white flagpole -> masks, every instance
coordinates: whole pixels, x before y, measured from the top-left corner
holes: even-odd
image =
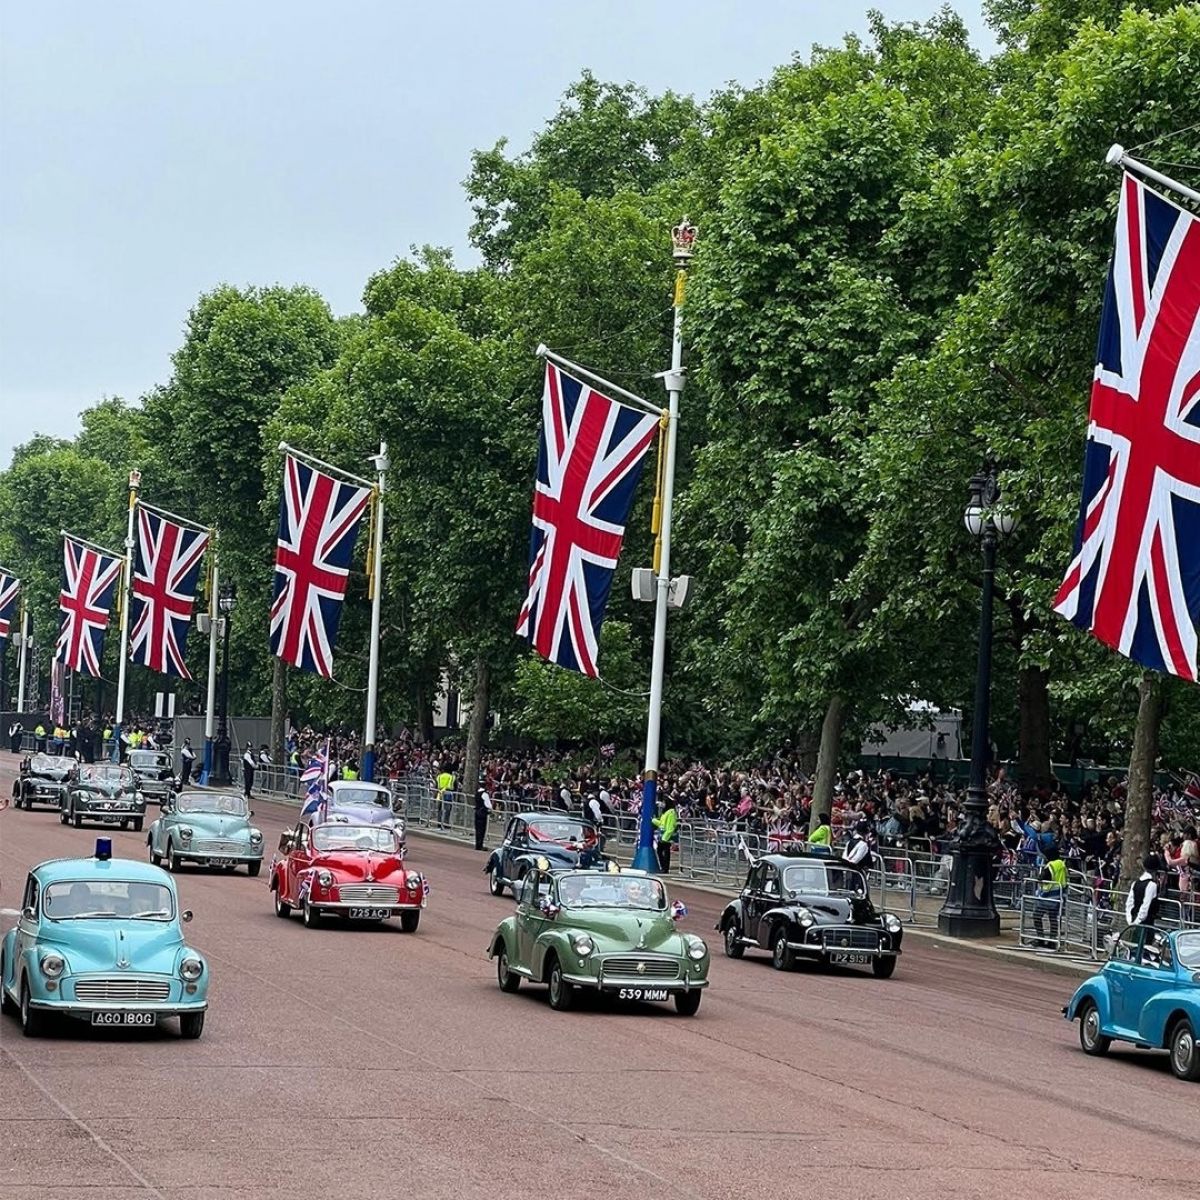
[[[23,593],[21,599],[21,629],[18,670],[19,674],[17,708],[18,713],[25,713],[25,701],[27,666],[27,653],[29,637],[28,628],[28,611]]]
[[[121,584],[121,600],[120,649],[116,706],[113,737],[113,761],[120,761],[120,748],[121,730],[124,714],[125,689],[127,669],[129,612],[132,589],[134,526],[141,473],[135,469],[129,472],[129,502],[124,566]]]
[[[682,365],[682,317],[685,295],[686,273],[696,232],[685,219],[672,230],[676,270],[671,368],[663,376],[668,395],[668,420],[664,436],[660,529],[657,551],[656,607],[642,802],[637,849],[632,864],[637,869],[653,872],[659,869],[653,847],[653,820],[656,808],[669,589],[672,510],[679,404],[684,385],[685,374]]]
[[[1130,156],[1120,144],[1113,144],[1106,156],[1106,163],[1141,175],[1196,203],[1200,203],[1200,192],[1185,185]]]
[[[203,756],[202,783],[207,784],[212,771],[215,739],[215,717],[219,613],[218,602],[219,565],[217,546],[217,535],[214,530],[210,535],[213,558],[209,584],[209,638],[206,698],[205,739]]]
[[[384,501],[386,473],[390,464],[386,442],[381,442],[379,453],[373,459],[378,475],[377,493],[375,499],[374,541],[372,548],[372,605],[366,709],[364,732],[364,751],[362,763],[362,778],[366,781],[374,781],[380,632],[381,616]]]

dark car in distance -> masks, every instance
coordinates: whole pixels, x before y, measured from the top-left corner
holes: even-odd
[[[748,947],[770,951],[774,968],[787,971],[800,958],[825,965],[870,966],[879,979],[892,976],[901,947],[904,927],[896,915],[876,909],[869,898],[863,874],[833,858],[781,854],[767,855],[752,862],[741,894],[727,905],[716,927],[722,934],[726,956],[741,959]]]
[[[578,817],[564,812],[525,811],[515,814],[509,821],[503,842],[491,854],[484,868],[492,896],[501,896],[507,886],[515,894],[521,881],[542,860],[542,870],[562,870],[597,865],[598,838],[594,826]]]
[[[173,759],[170,753],[157,750],[131,750],[128,755],[128,764],[133,772],[139,789],[146,800],[160,805],[176,792],[178,784],[173,767]]]
[[[57,811],[60,807],[67,780],[75,766],[74,760],[70,757],[40,753],[36,753],[22,760],[19,777],[13,783],[13,798],[15,806],[31,810],[35,804],[49,806]]]

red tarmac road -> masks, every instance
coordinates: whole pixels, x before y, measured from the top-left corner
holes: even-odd
[[[186,932],[212,965],[211,1010],[202,1040],[183,1043],[171,1021],[159,1031],[97,1031],[71,1023],[45,1040],[25,1040],[13,1018],[0,1018],[0,1197],[4,1200],[291,1200],[296,1197],[559,1198],[927,1197],[1085,1198],[1200,1197],[1200,1087],[1175,1081],[1162,1055],[1116,1051],[1106,1060],[1085,1059],[1059,1010],[1073,987],[1072,978],[912,938],[890,982],[859,973],[774,972],[765,956],[726,961],[714,935],[713,985],[691,1020],[659,1006],[553,1012],[537,986],[502,995],[484,951],[490,934],[512,903],[488,896],[480,855],[464,847],[414,836],[409,859],[432,878],[430,905],[415,936],[393,927],[309,930],[274,917],[263,878],[186,871],[178,877],[183,903],[197,914]],[[47,857],[91,854],[96,830],[63,828],[51,812],[0,811],[0,907],[16,908],[26,869]],[[690,910],[684,926],[709,937],[721,899],[680,889]],[[294,811],[256,801],[269,852]],[[142,836],[113,832],[116,856],[144,856]],[[10,792],[13,758],[1,754],[0,795]]]

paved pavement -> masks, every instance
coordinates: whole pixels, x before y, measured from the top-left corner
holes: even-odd
[[[552,1012],[540,987],[503,996],[484,954],[489,934],[512,902],[488,896],[480,855],[459,845],[414,836],[409,859],[432,878],[430,905],[415,936],[392,927],[312,930],[274,918],[263,878],[185,871],[178,880],[184,904],[197,914],[187,933],[213,964],[212,1008],[202,1040],[182,1043],[173,1031],[112,1031],[68,1026],[46,1040],[25,1040],[8,1017],[0,1025],[0,1200],[170,1200],[372,1196],[503,1200],[532,1194],[571,1198],[913,1197],[1200,1198],[1200,1089],[1173,1080],[1162,1055],[1117,1050],[1105,1061],[1085,1059],[1060,1011],[1074,980],[1015,962],[913,938],[892,981],[858,973],[774,972],[764,956],[733,962],[717,956],[701,1013],[690,1020],[658,1007]],[[48,856],[91,853],[96,831],[62,828],[52,813],[0,811],[0,906],[16,907],[25,869]],[[680,890],[691,911],[685,926],[708,936],[722,901],[709,893]],[[255,815],[271,847],[295,811],[259,801]],[[116,855],[143,856],[141,837],[115,832]],[[9,791],[13,759],[0,754],[0,790]]]

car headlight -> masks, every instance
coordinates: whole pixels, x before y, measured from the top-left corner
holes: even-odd
[[[895,934],[901,931],[902,923],[896,915],[888,912],[884,917],[884,925],[888,932]]]
[[[203,972],[203,962],[197,958],[189,957],[182,960],[180,964],[179,971],[182,978],[188,981],[194,981],[198,979]]]
[[[53,979],[58,978],[65,969],[65,960],[58,954],[50,953],[43,956],[40,961],[40,967],[44,975]]]
[[[815,923],[815,919],[809,911],[805,910],[800,912],[798,919],[801,926],[807,929]]]
[[[595,951],[595,944],[592,938],[586,934],[575,934],[572,939],[572,944],[575,951],[580,957],[586,957]]]
[[[255,828],[251,828],[249,832],[249,837],[252,842],[261,842],[263,839],[263,835],[261,831]]]
[[[419,890],[422,885],[422,877],[419,873],[413,872],[409,872],[406,876],[407,886],[410,890]]]
[[[707,948],[703,940],[695,936],[690,936],[686,939],[687,953],[690,958],[694,960],[702,959],[707,954]]]
[[[327,870],[320,870],[316,876],[316,880],[320,887],[325,888],[329,888],[333,883],[333,876],[331,872]]]
[[[189,827],[182,827],[178,830],[181,840],[186,841],[190,841],[193,835],[193,830]]]

